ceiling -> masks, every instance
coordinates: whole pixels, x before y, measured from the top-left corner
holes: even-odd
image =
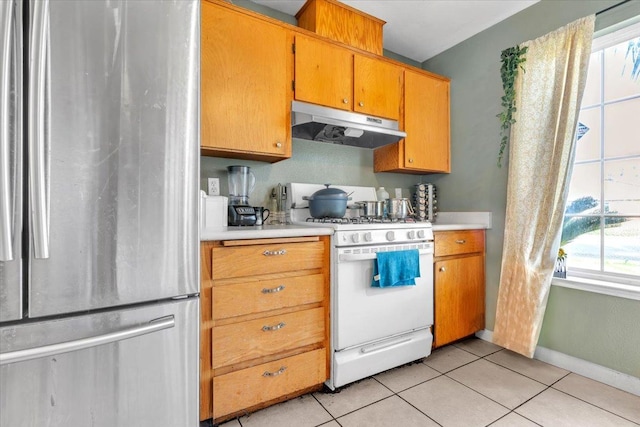
[[[361,0],[341,0],[346,4],[387,22],[383,28],[384,48],[420,63],[522,10],[538,2],[540,0],[379,0],[375,1]],[[293,16],[298,12],[306,0],[250,0],[257,3]]]

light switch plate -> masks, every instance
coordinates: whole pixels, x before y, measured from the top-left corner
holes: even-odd
[[[220,194],[220,187],[219,178],[208,178],[208,195],[211,196],[219,196]]]

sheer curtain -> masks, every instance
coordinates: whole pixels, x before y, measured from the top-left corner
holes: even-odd
[[[521,354],[532,357],[537,343],[545,311],[554,265],[558,250],[564,208],[575,150],[575,131],[588,69],[595,15],[581,19],[535,40],[526,42],[520,46],[528,46],[524,71],[520,70],[515,82],[516,96],[516,122],[511,129],[505,230],[501,274],[493,342]]]

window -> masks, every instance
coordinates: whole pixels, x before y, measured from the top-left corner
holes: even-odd
[[[566,253],[567,278],[574,277],[588,278],[623,284],[640,285],[640,22],[607,35],[594,39],[587,80],[579,118],[576,152],[564,220],[561,246]]]

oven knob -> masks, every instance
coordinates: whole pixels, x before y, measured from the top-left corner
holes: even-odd
[[[417,234],[419,236],[417,237],[421,239],[425,238],[425,231],[423,230],[419,230]]]
[[[358,243],[360,239],[359,237],[359,233],[358,235],[357,233],[352,235],[352,242],[354,243]]]
[[[386,237],[388,241],[391,241],[395,240],[395,233],[393,231],[389,231],[386,233]]]
[[[415,231],[412,230],[408,232],[408,239],[411,240],[415,239],[416,235]]]
[[[364,235],[364,240],[367,242],[371,242],[372,240],[372,233],[370,232],[366,232]]]

